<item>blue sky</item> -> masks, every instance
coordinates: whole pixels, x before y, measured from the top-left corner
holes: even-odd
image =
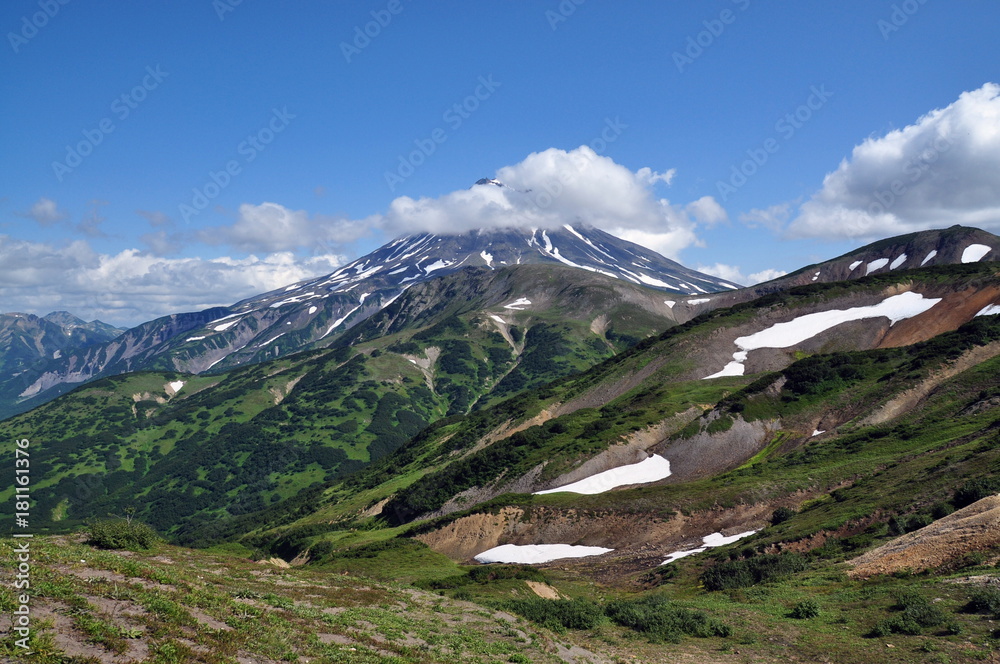
[[[866,241],[908,230],[961,223],[1000,228],[998,89],[1000,4],[983,0],[951,3],[934,0],[770,3],[754,0],[600,2],[593,0],[485,3],[392,1],[267,3],[253,0],[144,1],[10,0],[0,8],[0,88],[5,116],[0,138],[0,310],[42,314],[58,308],[128,326],[162,314],[224,304],[328,270],[404,231],[468,222],[469,209],[454,204],[454,193],[501,171],[516,180],[543,183],[573,157],[586,153],[594,170],[584,182],[614,204],[592,206],[578,217],[660,250],[685,264],[746,283],[842,253]],[[569,188],[548,216],[580,212],[578,193]]]

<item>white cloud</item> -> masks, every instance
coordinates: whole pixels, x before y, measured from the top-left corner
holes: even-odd
[[[17,213],[21,216],[32,219],[43,226],[50,226],[66,218],[66,214],[60,209],[55,201],[45,197],[40,197],[27,212]]]
[[[762,226],[773,231],[777,231],[782,229],[791,216],[793,203],[788,202],[780,204],[774,205],[764,209],[751,208],[750,212],[740,214],[739,220],[751,228]]]
[[[671,184],[673,179],[676,174],[676,169],[670,169],[662,173],[655,172],[650,167],[644,167],[636,171],[636,176],[648,185],[652,185],[659,181],[667,185]]]
[[[368,234],[371,229],[362,222],[351,221],[345,218],[317,215],[312,217],[304,210],[294,211],[275,203],[265,202],[259,205],[247,204],[240,205],[237,221],[231,225],[206,229],[199,234],[199,240],[214,245],[227,245],[242,251],[263,252],[296,251],[306,249],[316,252],[329,252],[332,247],[352,242]]]
[[[415,199],[405,196],[393,200],[385,214],[371,217],[362,223],[380,227],[391,235],[418,232],[461,232],[473,229],[510,226],[552,228],[568,223],[595,226],[673,257],[686,247],[699,242],[695,231],[698,223],[710,225],[726,219],[725,212],[712,197],[705,197],[687,205],[675,205],[652,194],[652,186],[656,181],[669,182],[674,172],[656,173],[647,168],[634,172],[584,145],[569,152],[554,148],[531,154],[520,163],[499,169],[495,176],[507,187],[475,186],[438,197]]]
[[[710,266],[699,265],[696,270],[731,282],[748,286],[771,280],[787,274],[785,271],[769,268],[763,270],[749,275],[744,275],[738,266],[733,266],[721,263],[717,263]]]
[[[4,311],[20,311],[42,315],[56,309],[72,309],[73,313],[87,319],[97,318],[113,324],[133,325],[167,314],[232,304],[239,300],[334,270],[344,261],[342,256],[321,255],[303,259],[290,252],[275,252],[260,258],[252,255],[243,259],[161,258],[132,248],[113,255],[96,253],[86,242],[78,241],[63,247],[14,239],[0,235],[0,299]]]
[[[792,237],[855,238],[893,235],[923,229],[961,224],[995,229],[1000,228],[1000,85],[989,83],[978,89],[962,93],[954,103],[926,114],[911,125],[878,138],[870,138],[854,148],[851,157],[842,161],[837,170],[825,176],[821,189],[802,205],[787,231]]]

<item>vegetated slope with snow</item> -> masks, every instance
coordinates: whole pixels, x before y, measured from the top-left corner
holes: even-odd
[[[321,480],[332,481],[386,455],[441,417],[453,416],[586,369],[673,324],[659,292],[559,265],[526,265],[494,270],[479,268],[415,285],[390,305],[348,331],[329,348],[315,349],[277,360],[200,376],[139,372],[104,378],[0,424],[9,435],[47,441],[36,457],[39,486],[33,494],[40,524],[58,509],[64,519],[82,519],[123,511],[139,492],[150,498],[142,503],[139,516],[164,531],[180,527],[190,529],[218,517],[256,512],[274,500],[292,495]],[[170,483],[210,476],[213,491],[189,502]],[[101,484],[102,495],[64,505],[67,490]],[[140,470],[134,474],[120,469],[119,450]],[[209,327],[230,329],[235,316],[212,319]],[[146,445],[146,440],[174,440],[167,448]],[[566,273],[580,277],[571,286]]]
[[[701,416],[704,404],[754,380],[752,374],[782,370],[804,355],[904,346],[956,329],[1000,300],[1000,281],[988,266],[975,264],[934,268],[908,273],[890,272],[862,283],[820,284],[762,298],[736,307],[709,312],[585,373],[547,388],[540,402],[515,416],[500,418],[490,427],[474,419],[448,430],[449,447],[462,454],[394,496],[388,507],[390,516],[406,521],[428,515],[450,513],[508,492],[552,492],[589,478],[595,484],[613,476],[612,469],[627,477],[629,468],[653,453],[668,461],[672,475],[643,480],[646,484],[681,482],[735,467],[759,452],[780,425],[771,421],[731,418],[717,425],[707,418],[682,437],[676,434]],[[586,478],[572,473],[579,464],[595,459],[623,442],[636,452],[606,458]],[[636,408],[644,414],[630,429],[617,414]],[[830,429],[829,423],[809,422],[801,428],[803,441],[815,431]],[[741,369],[705,381],[732,360],[735,350]],[[609,482],[608,488],[638,481]],[[550,428],[550,420],[567,422]],[[528,435],[534,424],[541,432]]]

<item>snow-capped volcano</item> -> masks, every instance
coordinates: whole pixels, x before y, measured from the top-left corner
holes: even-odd
[[[223,369],[274,358],[328,343],[347,329],[389,305],[409,287],[467,268],[497,270],[530,264],[547,264],[567,266],[634,285],[661,290],[674,296],[694,296],[740,288],[735,284],[691,270],[654,252],[594,228],[566,224],[555,229],[501,228],[450,235],[423,233],[400,237],[327,275],[301,282],[238,302],[231,306],[193,314],[179,314],[140,325],[113,341],[55,361],[20,387],[19,398],[30,398],[63,383],[78,383],[98,377],[156,366],[195,373]],[[505,186],[501,182],[489,180],[487,186]]]

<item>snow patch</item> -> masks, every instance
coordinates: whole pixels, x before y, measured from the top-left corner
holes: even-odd
[[[1000,314],[1000,305],[994,304],[985,307],[974,316],[981,316],[996,315]]]
[[[908,254],[904,253],[892,261],[889,267],[890,270],[895,270],[907,260],[907,255]]]
[[[673,552],[660,564],[663,565],[671,563],[681,558],[698,553],[703,552],[709,548],[713,548],[727,545],[754,534],[758,531],[753,530],[726,537],[718,532],[703,537],[703,546],[695,549]]]
[[[522,311],[524,306],[532,304],[530,300],[526,298],[519,298],[519,299],[511,303],[503,306],[506,309],[514,310],[518,311]]]
[[[970,244],[963,252],[961,262],[964,263],[971,263],[980,261],[983,258],[993,249],[987,245],[977,244]]]
[[[672,309],[676,304],[676,301],[670,300],[665,300],[664,302],[668,307]]]
[[[638,278],[644,283],[648,285],[665,288],[670,288],[669,284],[666,283],[661,280],[648,276],[642,273],[638,273]]]
[[[864,262],[859,260],[853,262],[849,265],[849,269],[852,271],[854,270]]]
[[[488,267],[492,269],[493,265],[492,266],[493,260],[493,255],[489,253],[484,250],[480,251],[480,255],[483,259]]]
[[[705,379],[729,375],[743,375],[743,364],[749,351],[761,348],[787,348],[800,343],[844,322],[879,317],[886,317],[890,319],[890,324],[921,314],[940,302],[942,298],[926,298],[921,294],[912,291],[889,297],[877,305],[856,307],[845,310],[832,310],[803,315],[785,323],[778,323],[766,329],[751,335],[737,338],[734,343],[740,350],[733,355],[734,361],[727,364],[723,370]]]
[[[538,495],[560,492],[568,492],[591,495],[605,492],[621,486],[649,483],[664,479],[671,474],[669,461],[661,456],[655,454],[640,462],[610,469],[576,482],[553,489],[534,492]]]
[[[311,315],[315,313],[318,309],[316,306],[311,306],[308,311],[308,314]]]
[[[498,323],[502,324],[506,324],[504,320],[498,316],[496,315],[491,314],[490,316],[492,319]]]
[[[216,331],[223,331],[229,328],[238,323],[241,319],[237,319],[232,321],[218,325],[213,328]]]
[[[709,298],[698,298],[696,299],[687,300],[687,304],[695,305],[707,303],[712,300]]]
[[[180,391],[181,388],[185,385],[185,381],[175,381],[173,382],[169,382],[168,385],[175,394]]]
[[[440,259],[424,268],[425,273],[429,274],[431,272],[449,267],[455,262],[451,261],[447,261]]]
[[[825,430],[821,430],[815,429],[811,435],[813,437],[820,435],[826,432]]]
[[[192,336],[194,337],[189,337],[184,341],[187,342],[196,341],[205,339],[207,337],[205,336]]]
[[[869,262],[866,268],[866,276],[870,274],[875,271],[884,267],[889,263],[889,259],[885,258],[882,258]]]
[[[530,564],[543,563],[565,558],[576,558],[600,555],[615,550],[601,547],[559,544],[519,545],[511,544],[506,544],[486,550],[473,558],[482,563],[499,563]]]
[[[932,259],[938,254],[937,250],[931,250],[923,260],[920,265],[922,266]]]

